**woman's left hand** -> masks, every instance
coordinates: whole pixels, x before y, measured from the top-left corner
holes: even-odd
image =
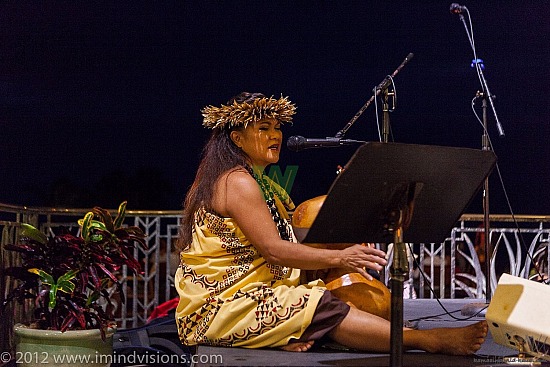
[[[365,269],[371,269],[377,271],[381,271],[388,261],[385,258],[385,252],[374,248],[374,246],[366,244],[355,244],[340,250],[340,261],[341,267],[350,271],[351,272],[358,272],[366,278],[372,281],[373,277]]]

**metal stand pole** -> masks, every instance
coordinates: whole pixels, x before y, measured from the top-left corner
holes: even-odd
[[[482,201],[483,208],[483,228],[484,238],[483,243],[484,247],[485,263],[483,269],[486,283],[485,286],[485,302],[476,302],[463,306],[460,313],[464,316],[477,316],[482,317],[486,314],[486,310],[492,298],[491,275],[492,252],[492,247],[490,239],[490,219],[489,196],[489,177],[486,177],[484,181]],[[487,101],[485,93],[477,92],[476,97],[483,97],[482,102],[482,121],[483,125],[482,146],[482,150],[488,151],[491,150],[487,127]]]
[[[381,135],[383,143],[388,143],[389,139],[390,123],[389,109],[389,105],[388,101],[389,97],[387,88],[386,88],[383,95],[382,102],[383,121],[382,126],[382,135]],[[386,283],[387,271],[384,267],[380,272],[380,276],[384,283]],[[383,248],[384,251],[387,252],[387,244],[385,244]],[[391,283],[390,288],[391,290]],[[391,276],[391,271],[390,274]]]
[[[389,103],[388,101],[389,97],[389,93],[387,89],[385,89],[383,98],[382,103],[383,118],[382,133],[382,142],[387,143],[389,140],[390,125],[389,108]]]
[[[403,238],[402,229],[400,219],[400,224],[395,230],[394,236],[393,259],[393,263],[391,269],[391,320],[390,343],[390,366],[395,367],[401,367],[403,363],[403,320],[404,316],[403,309],[403,286],[405,277],[408,272],[408,262],[406,248]]]
[[[486,301],[488,305],[492,299],[491,278],[491,261],[492,253],[490,237],[490,220],[489,197],[489,178],[487,177],[484,182],[483,199],[483,212],[484,218],[483,222],[484,230],[485,269],[486,283]],[[487,99],[484,94],[482,101],[482,114],[483,124],[482,149],[487,151],[491,149],[490,147],[487,126]]]

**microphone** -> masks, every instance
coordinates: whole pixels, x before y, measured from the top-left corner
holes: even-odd
[[[295,151],[299,151],[305,149],[315,148],[336,147],[344,145],[365,143],[365,141],[361,141],[349,139],[343,139],[334,137],[320,138],[306,138],[302,136],[290,136],[287,141],[287,146],[290,150]]]
[[[467,11],[467,10],[466,6],[463,6],[456,3],[452,3],[450,6],[450,12],[453,14],[462,14],[462,13]]]

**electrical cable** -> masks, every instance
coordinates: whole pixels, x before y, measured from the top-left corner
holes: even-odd
[[[416,258],[415,259],[413,255],[413,261],[419,270],[421,275],[427,283],[430,291],[434,296],[437,302],[444,311],[445,313],[437,316],[446,315],[457,321],[466,321],[470,320],[475,317],[476,317],[488,307],[488,306],[481,309],[473,315],[465,318],[460,318],[451,314],[458,311],[448,311],[446,307],[443,304],[433,288],[431,282],[426,275],[422,269]],[[428,316],[426,317],[420,318],[413,320],[408,321],[417,321],[427,319],[434,316]],[[413,253],[413,251],[410,243],[407,243],[410,252]]]

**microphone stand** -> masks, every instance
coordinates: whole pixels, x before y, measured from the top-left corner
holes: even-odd
[[[465,316],[484,316],[492,297],[491,276],[491,264],[492,252],[490,237],[490,220],[489,197],[489,176],[484,179],[483,196],[483,221],[484,243],[485,265],[484,269],[486,282],[485,287],[485,303],[476,303],[465,305],[461,310],[461,314]],[[469,41],[474,54],[474,60],[473,62],[481,84],[482,92],[476,93],[476,97],[482,97],[482,122],[483,126],[482,145],[482,150],[491,151],[491,146],[488,133],[487,118],[487,100],[488,100],[495,118],[499,136],[504,136],[504,131],[499,119],[493,102],[494,96],[490,93],[487,81],[483,72],[483,67],[480,61],[477,57],[473,36],[469,30],[463,15],[460,12],[459,17],[464,26]],[[468,9],[464,7],[469,17],[470,17]]]
[[[393,214],[398,216],[389,222],[395,224],[391,230],[394,232],[393,255],[393,261],[390,270],[391,309],[390,316],[390,367],[401,367],[403,364],[403,326],[404,322],[403,297],[403,291],[404,279],[408,271],[408,261],[405,243],[403,243],[402,230],[402,211],[395,211]],[[394,71],[392,75],[389,75],[377,86],[373,89],[374,94],[345,127],[338,134],[343,135],[351,126],[368,106],[378,95],[383,94],[382,103],[383,118],[382,135],[382,143],[389,143],[390,127],[390,112],[395,109],[396,97],[396,90],[389,91],[390,86],[393,85],[393,79],[408,62],[413,57],[413,53],[409,53],[399,67]],[[389,100],[390,95],[392,98],[393,105],[390,111]],[[386,274],[384,268],[381,275],[385,280]]]
[[[485,262],[483,271],[484,270],[486,282],[485,287],[485,303],[471,303],[464,306],[461,310],[461,314],[464,316],[485,316],[486,310],[490,303],[492,298],[491,275],[491,259],[493,251],[490,239],[490,220],[489,197],[489,179],[487,176],[484,181],[482,196],[483,224],[484,241],[483,239]],[[482,119],[483,125],[482,146],[482,150],[488,151],[491,150],[487,128],[487,99],[484,93],[477,92],[476,97],[482,97]]]
[[[394,251],[392,267],[390,273],[392,277],[391,284],[390,348],[390,365],[393,367],[401,367],[403,362],[403,290],[404,278],[408,271],[408,260],[405,245],[402,240],[402,214],[399,210],[399,216],[392,223],[397,224],[392,230],[394,233]],[[348,129],[352,126],[379,94],[383,93],[383,142],[387,143],[389,139],[390,124],[389,113],[390,112],[388,100],[391,95],[393,99],[393,107],[395,107],[396,96],[394,90],[390,92],[388,89],[393,83],[393,79],[407,63],[411,60],[414,54],[410,52],[405,59],[393,73],[385,78],[379,85],[375,87],[373,95],[361,108],[345,126],[334,137],[339,139],[343,138]]]
[[[394,233],[393,250],[393,259],[390,271],[391,306],[390,310],[390,367],[401,367],[403,364],[403,340],[404,308],[403,293],[404,281],[409,269],[408,264],[407,252],[403,238],[402,228],[403,222],[403,213],[399,211],[398,218],[394,218],[389,222],[397,224],[392,229]],[[389,95],[393,97],[393,102],[395,107],[395,91],[390,91],[386,87],[383,92],[382,105],[383,118],[382,135],[382,143],[389,143],[390,123]],[[382,274],[385,279],[385,268]],[[398,214],[395,211],[394,215]]]

